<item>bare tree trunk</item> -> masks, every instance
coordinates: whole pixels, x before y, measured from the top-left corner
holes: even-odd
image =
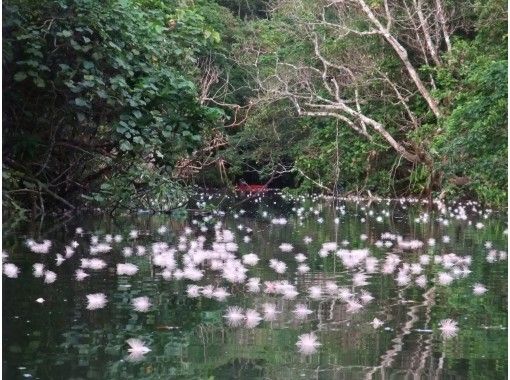
[[[390,45],[400,58],[412,80],[420,93],[426,101],[430,109],[438,119],[441,115],[437,103],[423,83],[416,70],[410,61],[406,50],[398,41],[381,23],[376,17],[364,0],[356,0],[370,21]]]

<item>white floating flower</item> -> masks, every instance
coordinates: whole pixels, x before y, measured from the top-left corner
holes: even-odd
[[[309,309],[306,305],[302,304],[297,304],[293,312],[295,315],[297,319],[303,319],[307,318],[308,315],[313,313],[313,311]]]
[[[441,330],[441,335],[442,333],[443,338],[448,339],[453,337],[457,335],[458,331],[458,323],[455,321],[451,319],[445,319],[440,322],[439,327],[440,325],[439,330]]]
[[[260,316],[260,314],[256,311],[252,309],[247,309],[245,313],[245,326],[250,329],[255,327],[259,324],[262,319]]]
[[[276,305],[269,303],[264,303],[263,306],[264,320],[269,321],[267,322],[275,321],[279,312],[276,309]]]
[[[374,318],[370,323],[373,327],[374,329],[378,329],[380,327],[385,323],[383,322],[377,318]]]
[[[56,281],[57,276],[55,272],[47,270],[47,271],[44,272],[44,283],[49,284],[50,284]]]
[[[17,278],[20,271],[18,267],[14,264],[10,263],[7,263],[3,265],[3,271],[7,278]]]
[[[304,355],[310,355],[316,352],[318,347],[321,345],[318,341],[316,335],[312,332],[313,333],[303,334],[298,337],[298,341],[296,344],[298,347],[299,352]]]
[[[102,293],[97,293],[93,294],[90,294],[85,297],[87,297],[87,301],[88,303],[86,308],[89,310],[94,310],[104,308],[107,302],[107,300],[106,295]]]
[[[78,281],[82,281],[87,277],[90,275],[88,274],[81,269],[77,269],[75,272],[75,279]]]
[[[140,339],[139,339],[132,338],[127,340],[127,342],[130,347],[127,351],[131,354],[126,358],[130,361],[138,361],[142,359],[144,355],[151,351]]]
[[[152,305],[148,297],[144,296],[142,297],[138,297],[133,299],[132,302],[133,307],[136,311],[141,312],[147,312],[151,306]]]
[[[483,285],[479,283],[475,283],[473,287],[473,293],[476,295],[483,295],[487,290],[487,288]]]
[[[244,316],[241,308],[237,306],[229,306],[226,311],[226,315],[223,317],[227,319],[227,324],[232,327],[237,327],[241,325],[244,319]]]
[[[43,276],[44,274],[44,264],[40,263],[37,263],[33,264],[33,275],[38,278]]]

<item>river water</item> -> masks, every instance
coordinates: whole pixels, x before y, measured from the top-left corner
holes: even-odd
[[[248,197],[201,193],[192,204],[193,211],[179,215],[137,215],[111,216],[93,213],[58,221],[55,217],[11,226],[4,220],[3,241],[4,263],[14,263],[20,271],[16,279],[3,275],[3,374],[5,379],[445,379],[507,379],[507,213],[489,210],[469,202],[459,205],[428,205],[413,201],[336,201],[320,197],[294,197],[276,194]],[[263,304],[272,303],[278,312],[274,321],[261,320],[256,326],[231,326],[225,316],[230,306],[256,310],[263,318]],[[260,259],[255,266],[246,265],[246,280],[235,284],[224,275],[227,256],[240,258],[253,252]],[[169,267],[167,280],[155,260],[158,243],[166,242],[177,266]],[[314,332],[320,344],[312,354],[304,355],[296,344],[302,334]],[[83,259],[98,258],[108,264],[102,269],[83,269],[89,276],[77,282],[74,272],[84,264]],[[139,338],[150,351],[132,361],[126,340]],[[33,275],[33,263],[39,263],[57,275],[53,284]],[[230,295],[222,302],[200,292],[208,285],[224,288]],[[87,295],[103,293],[108,301],[104,307],[88,311]],[[175,275],[191,261],[202,277],[195,281]],[[26,240],[52,241],[48,253],[32,252]],[[139,268],[133,276],[117,274],[117,263],[132,263]],[[131,302],[138,297],[148,297],[151,305],[147,312],[136,311]],[[450,336],[440,329],[445,318],[453,320],[458,328]],[[74,241],[79,244],[59,266],[55,259]],[[304,304],[312,313],[300,320],[294,311],[297,304]],[[302,253],[309,271],[299,274],[296,254]],[[285,273],[277,273],[270,265],[275,259],[286,264]],[[260,278],[260,290],[247,288],[248,278]],[[109,251],[92,255],[90,248],[102,243]],[[189,297],[188,290],[193,283],[201,287],[197,297]],[[479,282],[488,290],[476,296],[472,287]],[[282,294],[283,282],[299,294]],[[310,286],[321,288],[319,297],[310,297]],[[211,255],[221,258],[218,267],[211,269]],[[418,276],[426,276],[422,287],[415,284]],[[383,323],[377,329],[370,323],[376,318]],[[371,294],[372,299],[359,300],[361,294]],[[121,235],[117,242],[106,235]],[[329,241],[330,252],[322,246]]]

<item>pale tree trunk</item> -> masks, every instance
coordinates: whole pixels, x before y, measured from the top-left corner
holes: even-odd
[[[441,114],[437,103],[423,83],[417,72],[417,71],[410,61],[406,50],[398,41],[381,23],[364,0],[355,0],[361,7],[363,11],[371,22],[390,45],[400,58],[413,82],[414,82],[418,90],[427,103],[430,109],[438,119],[441,115]]]

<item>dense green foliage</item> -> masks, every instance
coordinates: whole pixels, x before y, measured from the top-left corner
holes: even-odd
[[[54,2],[8,1],[4,5],[4,200],[16,204],[25,192],[54,200],[64,198],[70,201],[78,194],[85,193],[88,198],[111,206],[157,208],[172,207],[175,203],[175,190],[182,186],[171,179],[171,171],[180,155],[195,148],[201,140],[201,130],[214,123],[221,114],[218,109],[202,106],[197,99],[197,57],[219,42],[219,34],[208,25],[199,7],[182,5],[177,7],[166,2],[144,1],[110,1],[77,0]],[[144,195],[150,193],[151,203]]]
[[[310,191],[365,193],[387,196],[415,195],[422,196],[474,197],[497,206],[507,203],[507,26],[506,1],[498,0],[470,2],[424,1],[425,13],[441,2],[451,23],[448,43],[436,32],[437,56],[427,52],[424,40],[416,37],[398,0],[390,1],[391,32],[407,52],[408,67],[381,34],[373,33],[374,26],[358,6],[363,0],[350,0],[336,9],[319,0],[273,1],[206,0],[194,1],[115,0],[104,3],[98,0],[10,0],[3,3],[4,130],[3,135],[3,204],[8,209],[43,211],[51,206],[74,208],[83,202],[107,208],[169,210],[185,202],[190,183],[219,187],[245,179]],[[341,104],[331,97],[334,83],[352,111],[380,124],[396,143],[357,116],[311,115],[296,108],[296,99],[324,112],[323,104]],[[381,0],[365,3],[380,21],[386,16]],[[420,91],[407,68],[413,66],[426,91]],[[362,33],[345,32],[343,28],[361,29]],[[323,58],[330,65],[325,72]]]

